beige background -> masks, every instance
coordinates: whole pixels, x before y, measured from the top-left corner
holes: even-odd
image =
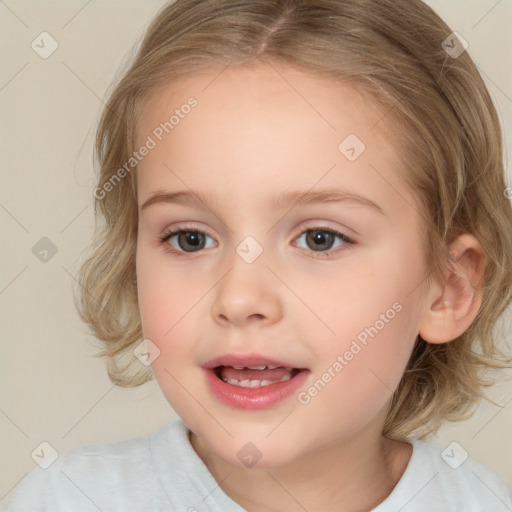
[[[0,96],[1,120],[0,154],[3,183],[0,193],[0,221],[3,246],[0,279],[0,305],[2,318],[0,395],[1,460],[0,507],[5,508],[12,489],[36,465],[30,455],[43,440],[49,442],[59,453],[80,445],[117,440],[151,432],[176,417],[154,382],[135,389],[121,389],[110,384],[102,361],[92,357],[94,340],[86,335],[73,306],[72,290],[77,269],[92,233],[94,173],[92,166],[92,143],[95,126],[106,90],[128,51],[138,39],[163,1],[40,1],[8,0],[0,3],[0,33],[1,43]],[[469,50],[484,76],[502,116],[509,152],[512,147],[512,80],[510,23],[512,19],[511,0],[433,0],[429,2],[469,43]],[[473,457],[494,469],[512,490],[512,381],[492,387],[490,394],[503,408],[484,402],[470,421],[445,426],[432,443],[446,445],[456,439]],[[48,31],[60,46],[48,59],[43,59],[31,49],[31,43],[42,31]],[[31,249],[42,237],[49,237],[58,251],[46,264],[38,260]],[[503,323],[511,346],[512,332],[510,317]]]

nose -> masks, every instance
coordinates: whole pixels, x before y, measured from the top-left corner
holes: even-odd
[[[282,315],[282,304],[278,292],[278,282],[262,261],[247,263],[241,260],[235,261],[231,269],[214,289],[215,296],[212,306],[211,312],[215,322],[225,327],[230,326],[242,327],[252,325],[270,325],[279,321]]]

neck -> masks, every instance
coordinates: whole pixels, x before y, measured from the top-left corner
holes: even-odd
[[[266,468],[246,468],[233,465],[222,458],[193,433],[190,438],[192,445],[225,493],[249,512],[273,512],[286,510],[291,512],[309,510],[330,510],[344,512],[363,512],[371,510],[387,498],[400,479],[409,461],[412,451],[412,445],[390,440],[380,434],[367,433],[338,441],[315,452],[306,454],[283,466]]]

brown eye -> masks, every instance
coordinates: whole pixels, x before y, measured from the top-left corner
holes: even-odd
[[[304,231],[297,239],[298,240],[304,238],[307,246],[306,248],[315,252],[324,252],[329,251],[343,245],[350,245],[354,243],[351,239],[342,233],[330,229],[322,228],[312,228]],[[335,246],[334,245],[339,238],[342,242]]]
[[[192,252],[196,250],[203,249],[205,245],[205,235],[196,231],[180,231],[177,238],[179,248],[187,252]]]
[[[182,253],[190,253],[199,251],[207,247],[206,246],[207,238],[211,238],[210,236],[200,231],[192,230],[176,230],[165,235],[161,240],[164,245],[171,246],[169,249]],[[174,238],[176,241],[172,243]]]
[[[309,247],[313,249],[323,250],[327,250],[331,249],[335,239],[334,235],[330,232],[318,230],[308,230],[306,237],[306,241]]]

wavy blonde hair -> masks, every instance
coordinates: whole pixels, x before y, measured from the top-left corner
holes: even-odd
[[[471,415],[486,386],[493,384],[486,371],[511,367],[512,359],[498,349],[497,321],[512,300],[512,208],[506,194],[501,131],[498,116],[482,78],[467,52],[454,59],[441,46],[452,31],[428,6],[416,0],[179,0],[163,7],[148,28],[132,59],[110,92],[97,129],[95,155],[99,165],[98,190],[103,188],[134,151],[134,134],[138,114],[159,87],[202,70],[247,63],[255,59],[266,58],[355,86],[381,107],[384,121],[400,127],[402,139],[400,148],[413,164],[403,178],[419,200],[424,218],[423,247],[428,272],[426,283],[441,279],[450,257],[446,246],[462,233],[472,233],[480,242],[487,258],[481,293],[484,302],[473,324],[463,335],[446,344],[429,344],[418,336],[408,366],[394,394],[383,432],[387,438],[403,440],[413,435],[419,439],[437,430],[444,420],[458,421]],[[138,307],[135,262],[138,217],[135,172],[131,173],[102,197],[95,197],[95,211],[98,222],[90,254],[80,268],[77,306],[80,316],[103,346],[97,355],[107,359],[108,374],[115,385],[138,386],[152,378],[152,371],[135,360],[133,350],[143,337]]]

